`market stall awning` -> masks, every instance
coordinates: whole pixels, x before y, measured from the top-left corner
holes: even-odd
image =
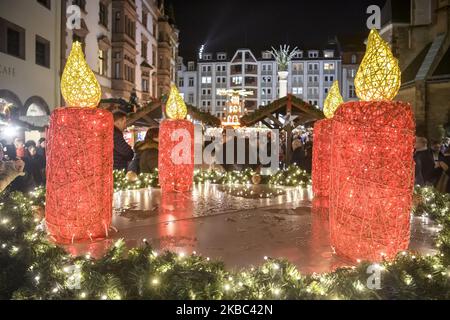
[[[273,129],[284,129],[289,124],[294,129],[301,125],[304,125],[319,120],[324,119],[324,115],[322,111],[300,99],[293,95],[289,95],[277,100],[266,106],[261,107],[255,112],[241,118],[240,122],[244,126],[248,127],[253,126],[261,122]],[[287,117],[289,121],[285,122],[280,122],[279,117],[280,115]]]

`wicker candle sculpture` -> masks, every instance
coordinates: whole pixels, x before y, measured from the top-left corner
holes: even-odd
[[[159,180],[161,188],[163,192],[187,192],[191,190],[193,184],[194,168],[194,127],[193,123],[185,119],[187,115],[187,108],[175,85],[171,85],[171,91],[166,106],[166,114],[169,119],[163,121],[160,126],[159,161]]]
[[[370,34],[366,53],[355,80],[356,93],[362,101],[345,103],[338,109],[333,120],[331,158],[332,168],[331,172],[330,225],[331,241],[336,253],[353,261],[366,260],[375,262],[396,257],[397,253],[408,248],[410,236],[410,217],[412,206],[414,175],[414,165],[413,156],[415,137],[415,123],[410,104],[390,101],[397,95],[400,85],[400,69],[388,46],[374,29]]]
[[[75,42],[73,46],[62,76],[61,87],[62,94],[68,107],[56,109],[51,116],[48,134],[47,159],[46,223],[50,237],[58,243],[71,243],[88,240],[93,240],[106,237],[110,228],[112,216],[113,182],[113,118],[110,112],[96,108],[101,98],[101,88],[92,71],[86,63],[80,43]]]
[[[344,101],[340,93],[338,81],[335,81],[330,89],[330,90],[324,104],[324,113],[327,119],[318,121],[315,123],[314,132],[312,179],[313,183],[314,205],[318,207],[329,207],[330,183],[330,169],[331,147],[332,125],[332,119],[337,109]]]

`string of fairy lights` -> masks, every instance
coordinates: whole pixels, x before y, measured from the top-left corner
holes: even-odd
[[[235,171],[229,172],[214,170],[196,170],[194,173],[194,183],[199,184],[207,184],[205,183],[236,186],[243,185],[266,184],[273,186],[298,187],[305,188],[312,185],[311,176],[307,172],[296,166],[291,166],[286,169],[280,170],[272,175],[262,175],[251,169],[246,169],[242,171]],[[115,191],[121,191],[136,190],[155,187],[159,187],[158,174],[158,169],[153,172],[130,176],[124,171],[114,171],[114,187]]]
[[[158,253],[144,239],[139,247],[128,249],[124,240],[117,240],[102,258],[96,260],[89,254],[74,259],[61,248],[49,242],[40,218],[36,214],[36,208],[45,204],[44,189],[39,189],[27,196],[16,192],[0,198],[0,299],[79,299],[83,300],[154,299],[304,299],[450,299],[450,196],[438,193],[431,188],[416,189],[414,214],[426,220],[431,219],[440,224],[436,234],[436,254],[423,256],[412,252],[401,252],[394,261],[380,263],[377,267],[381,274],[381,289],[369,289],[366,284],[368,263],[361,263],[356,266],[339,269],[332,273],[307,275],[301,274],[295,266],[288,262],[265,257],[260,267],[254,267],[236,272],[226,270],[223,263],[202,256],[195,252],[191,254],[170,252]]]

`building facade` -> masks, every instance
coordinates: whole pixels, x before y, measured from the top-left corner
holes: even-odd
[[[81,41],[84,45],[85,54],[89,65],[94,71],[102,87],[103,98],[119,98],[128,99],[135,94],[141,103],[158,96],[157,89],[158,20],[161,14],[159,5],[157,0],[67,0],[66,7],[75,4],[81,8],[81,28],[67,29],[64,43],[67,58],[73,41]]]
[[[2,0],[0,4],[0,111],[8,105],[12,107],[12,111],[15,116],[24,119],[33,124],[42,125],[42,118],[47,118],[51,110],[60,105],[59,73],[60,69],[60,42],[61,32],[60,28],[55,28],[55,25],[60,25],[61,17],[61,1],[51,0],[30,1],[26,0]]]
[[[184,64],[182,56],[178,58],[177,73],[177,77],[178,81],[177,85],[180,91],[180,93],[183,97],[186,103],[193,106],[198,106],[198,97],[197,93],[198,87],[198,74],[195,62],[193,61],[188,62],[187,66]]]
[[[173,9],[167,10],[164,0],[159,0],[159,9],[157,41],[158,45],[158,52],[157,56],[158,61],[157,70],[158,88],[157,90],[158,96],[169,95],[171,84],[177,82],[177,69],[178,59],[179,37],[179,31],[175,24],[175,19]]]
[[[402,85],[397,99],[411,103],[414,109],[417,125],[417,135],[427,137],[432,140],[439,140],[445,135],[449,136],[450,108],[450,0],[388,0],[383,10],[383,25],[380,33],[390,44],[394,53],[399,59],[402,72]]]
[[[269,51],[264,51],[258,57],[251,49],[239,49],[231,55],[225,52],[209,53],[204,53],[197,62],[196,75],[191,69],[188,76],[185,65],[179,65],[179,84],[180,90],[184,95],[186,102],[195,101],[194,105],[221,118],[225,116],[226,97],[219,94],[220,89],[243,90],[253,92],[245,100],[245,112],[254,112],[261,106],[267,105],[279,98],[278,69],[277,63]],[[354,65],[350,59],[344,70],[341,54],[337,42],[330,42],[326,48],[319,50],[301,50],[289,64],[288,92],[314,105],[322,107],[329,89],[335,80],[339,80],[346,97],[350,95],[352,83],[351,78],[351,70],[357,68],[360,61],[359,56]],[[186,84],[197,84],[196,90]],[[342,82],[344,72],[347,81]],[[191,82],[187,79],[197,79]],[[193,66],[195,62],[188,62]]]

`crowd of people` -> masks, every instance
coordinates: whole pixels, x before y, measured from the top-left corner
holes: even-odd
[[[415,184],[419,186],[434,186],[439,192],[450,193],[450,178],[449,180],[450,172],[450,139],[445,139],[444,141],[438,140],[433,141],[429,144],[427,139],[419,136],[416,140],[416,148],[414,157],[415,163]]]
[[[153,172],[158,166],[159,128],[150,128],[147,132],[144,141],[140,141],[135,144],[133,149],[127,142],[124,137],[124,132],[127,126],[127,114],[121,111],[114,113],[114,170],[122,170],[136,174]],[[294,164],[311,174],[312,169],[312,131],[302,131],[294,134],[292,138],[291,153],[291,158],[286,160],[286,149],[287,141],[285,133],[280,136],[279,163],[280,168]],[[260,147],[252,148],[250,139],[245,139],[244,143],[245,147],[245,163],[243,164],[237,159],[244,156],[237,151],[238,146],[237,137],[233,136],[227,136],[224,130],[222,140],[222,150],[230,149],[226,146],[231,143],[234,145],[234,162],[230,164],[229,156],[224,152],[211,155],[214,157],[213,166],[215,170],[233,171],[235,170],[239,171],[249,168],[259,172],[264,167],[258,159],[256,164],[249,159],[255,159],[255,155],[251,156],[249,152],[254,152]],[[270,157],[272,138],[269,132],[268,139],[267,150],[262,151]],[[207,147],[208,142],[203,147]],[[219,160],[220,156],[224,158]]]
[[[45,172],[46,168],[46,141],[43,137],[36,142],[31,140],[25,141],[21,138],[15,138],[13,143],[9,144],[4,140],[0,141],[0,191],[3,191],[9,184],[11,191],[29,192],[40,186],[45,186],[46,176]]]
[[[30,192],[39,186],[45,186],[46,177],[45,173],[46,165],[46,141],[43,137],[38,141],[26,141],[17,137],[12,144],[7,144],[5,140],[0,140],[0,193],[9,185],[12,191]],[[127,117],[126,113],[118,112],[114,114],[114,170],[123,170],[137,174],[153,172],[158,166],[159,128],[150,128],[147,132],[144,140],[137,142],[133,149],[126,141],[123,134],[126,128]],[[441,192],[450,193],[450,139],[428,143],[427,138],[417,137],[414,157],[415,163],[415,184],[419,186],[432,186]],[[313,149],[312,132],[304,131],[293,135],[291,149],[291,159],[285,159],[287,143],[286,135],[280,137],[280,152],[279,157],[280,167],[285,167],[294,164],[311,174],[312,168],[312,157]],[[262,165],[222,165],[222,169],[227,171],[251,168],[258,171]],[[246,150],[250,150],[249,143],[246,143]],[[270,136],[269,138],[268,148],[270,148]],[[249,159],[247,153],[245,159]]]

